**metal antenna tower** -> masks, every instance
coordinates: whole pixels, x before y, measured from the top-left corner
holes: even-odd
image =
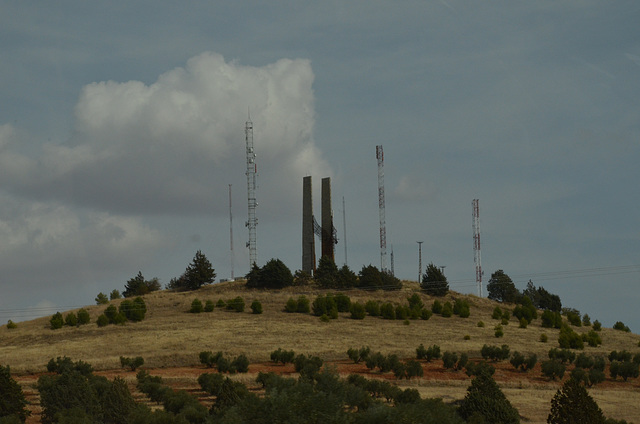
[[[394,255],[393,246],[391,243],[390,261],[390,271],[392,276],[396,275],[395,274],[394,267]]]
[[[342,199],[343,207],[343,222],[344,242],[344,265],[348,265],[347,256],[347,243],[346,222],[346,217],[345,200],[344,195]]]
[[[248,219],[245,225],[249,231],[249,241],[245,244],[249,250],[250,268],[257,263],[256,233],[256,229],[258,221],[256,217],[256,208],[258,204],[256,200],[256,186],[257,166],[255,162],[256,154],[254,153],[253,132],[253,125],[249,116],[245,126],[246,152],[246,162],[247,168],[246,172],[248,191]]]
[[[419,270],[418,283],[421,284],[422,276],[422,249],[421,249],[423,241],[417,241],[417,242],[419,246]]]
[[[384,180],[384,168],[383,170],[384,159],[383,148],[381,144],[376,147],[376,156],[378,163],[378,183],[379,205],[380,231],[381,266],[381,271],[386,271],[386,233],[385,210]]]
[[[229,210],[230,232],[230,250],[231,260],[230,258],[231,266],[231,280],[233,281],[235,280],[234,275],[234,257],[233,234],[233,227],[232,204],[232,184],[229,184]]]
[[[472,224],[473,228],[474,250],[474,257],[475,271],[476,281],[478,292],[478,296],[482,298],[482,277],[483,273],[481,265],[480,231],[479,220],[479,199],[473,199],[472,204],[472,218],[473,216]]]

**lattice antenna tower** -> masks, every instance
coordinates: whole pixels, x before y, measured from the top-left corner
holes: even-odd
[[[474,251],[474,257],[475,271],[476,281],[478,292],[478,296],[482,298],[482,279],[483,273],[481,263],[480,231],[479,218],[479,199],[473,199],[472,204],[472,216],[473,218],[472,223],[473,229]]]
[[[257,240],[256,229],[258,222],[256,215],[256,208],[258,204],[256,200],[256,188],[257,172],[256,155],[254,151],[253,130],[253,124],[249,116],[245,126],[246,152],[246,162],[247,168],[246,172],[248,192],[248,219],[245,224],[249,232],[249,241],[245,244],[249,250],[250,268],[257,263]]]
[[[232,203],[232,184],[229,184],[229,210],[230,232],[230,251],[231,259],[230,257],[231,271],[231,280],[233,281],[235,280],[234,275],[234,256],[233,233],[233,226]]]
[[[381,145],[376,146],[376,156],[378,164],[378,183],[379,205],[380,233],[381,266],[381,271],[386,271],[386,231],[385,208],[384,181],[384,157],[382,144]]]

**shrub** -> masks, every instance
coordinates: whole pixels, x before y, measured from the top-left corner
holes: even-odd
[[[582,325],[587,327],[591,326],[591,323],[590,318],[588,314],[584,314],[582,318]]]
[[[409,380],[410,379],[414,377],[422,377],[423,375],[423,370],[422,365],[418,362],[414,360],[409,360],[406,364],[405,373],[406,371],[406,376]]]
[[[226,306],[225,306],[227,310],[231,310],[239,313],[244,311],[245,306],[245,302],[243,298],[239,296],[237,298],[231,299],[226,302]]]
[[[403,305],[397,305],[395,309],[395,316],[397,320],[405,320],[408,318],[409,314],[409,308]]]
[[[126,357],[120,356],[120,361],[122,369],[123,368],[130,368],[132,372],[133,370],[134,372],[138,368],[144,364],[144,359],[140,356],[133,358]]]
[[[478,321],[477,326],[478,327],[483,328],[485,327],[485,323],[482,321]]]
[[[248,359],[245,354],[241,354],[235,358],[234,359],[231,363],[231,369],[234,370],[239,373],[246,373],[248,372],[249,364],[250,364]]]
[[[440,346],[434,344],[425,350],[424,351],[424,357],[427,361],[427,362],[431,362],[432,359],[439,359],[441,356]],[[423,358],[419,357],[416,359],[423,359]]]
[[[202,302],[198,299],[197,298],[192,301],[190,311],[188,312],[193,313],[199,313],[203,312],[204,308]]]
[[[8,320],[7,324],[7,328],[10,329],[15,329],[17,328],[17,324],[12,321],[13,320]]]
[[[382,318],[387,319],[394,320],[396,317],[396,311],[393,305],[393,304],[387,302],[387,303],[382,304],[380,308],[380,311]]]
[[[127,320],[126,316],[122,313],[121,314],[120,312],[115,315],[113,323],[117,325],[124,325],[127,321]]]
[[[324,314],[320,316],[320,320],[323,322],[329,322],[331,319],[328,315]]]
[[[530,354],[526,357],[518,352],[514,352],[510,361],[510,362],[514,368],[518,369],[525,372],[530,370],[536,365],[537,361],[537,355],[533,354]]]
[[[65,318],[65,325],[70,326],[72,327],[77,326],[78,322],[77,316],[75,313],[71,312],[69,312]]]
[[[351,318],[354,319],[361,320],[365,318],[366,312],[364,305],[358,302],[354,303],[352,303],[350,309],[351,314]]]
[[[589,332],[582,335],[583,341],[587,342],[589,346],[594,347],[596,347],[603,343],[599,334],[599,333],[593,330],[590,330]]]
[[[406,299],[408,300],[410,310],[411,309],[415,309],[419,310],[423,308],[424,307],[424,303],[422,301],[421,297],[416,293],[413,294],[413,295]]]
[[[479,374],[493,375],[495,372],[495,367],[483,361],[478,363],[470,362],[466,364],[466,373],[468,376],[481,375]]]
[[[568,320],[571,325],[579,327],[582,325],[582,320],[579,312],[575,311],[568,311],[566,315]]]
[[[470,307],[468,301],[463,299],[457,299],[454,301],[453,308],[453,313],[456,315],[460,316],[462,318],[466,318],[470,316]]]
[[[106,326],[110,323],[109,320],[105,314],[100,314],[97,319],[97,323],[98,327],[102,327]]]
[[[584,343],[582,337],[568,326],[564,324],[560,330],[558,340],[559,346],[562,348],[580,349],[584,349]]]
[[[289,313],[293,313],[297,312],[298,306],[298,302],[292,297],[290,297],[287,301],[284,308],[285,312]]]
[[[542,362],[541,366],[542,374],[552,380],[561,379],[564,375],[566,368],[564,364],[556,360],[551,359],[546,361]]]
[[[522,317],[524,318],[520,318],[519,324],[519,328],[521,328],[526,329],[529,323],[526,318]]]
[[[222,352],[218,352],[214,354],[210,351],[203,351],[199,353],[199,358],[200,362],[210,368],[217,364],[218,360],[223,356]]]
[[[310,302],[309,300],[306,296],[302,295],[298,297],[297,302],[297,308],[296,312],[301,313],[309,313],[310,311]]]
[[[447,351],[446,350],[442,356],[443,364],[444,368],[449,369],[454,368],[455,365],[458,360],[457,354],[453,352]]]
[[[365,303],[365,309],[368,314],[373,317],[380,316],[381,311],[380,310],[380,305],[378,301],[372,300],[370,300]]]
[[[465,340],[470,340],[470,338],[471,338],[469,334],[467,334],[462,338]]]
[[[338,308],[334,298],[330,293],[325,296],[318,296],[314,301],[312,305],[313,315],[319,316],[326,315],[330,317],[335,315],[337,319]]]
[[[481,350],[481,354],[484,359],[490,359],[495,362],[508,359],[509,357],[510,350],[508,345],[504,344],[500,347],[493,345],[488,345],[484,344]]]
[[[56,329],[61,329],[64,324],[63,316],[60,312],[56,312],[51,318],[49,322],[50,322],[50,328],[55,330]]]
[[[206,300],[204,308],[204,312],[213,312],[215,307],[215,305],[213,301],[211,300]]]
[[[451,317],[453,314],[453,308],[450,302],[446,301],[442,308],[441,316],[444,317]]]
[[[432,305],[431,310],[433,314],[441,314],[442,312],[443,307],[441,302],[440,301],[436,299]]]
[[[601,331],[601,323],[597,320],[596,319],[593,323],[592,328],[594,331]]]
[[[78,311],[77,315],[78,321],[78,325],[84,325],[89,323],[90,321],[90,315],[86,309],[83,308]]]
[[[116,316],[118,315],[118,311],[115,305],[111,304],[105,309],[104,314],[109,320],[109,323],[115,323]]]
[[[566,349],[561,349],[553,348],[549,350],[548,355],[549,359],[553,359],[558,360],[564,364],[565,363],[571,364],[576,358],[576,354],[570,350]]]
[[[350,348],[347,350],[347,354],[350,359],[354,361],[356,364],[367,359],[370,353],[370,349],[367,345],[366,347],[362,347],[359,349],[354,348]]]
[[[539,340],[543,343],[547,343],[548,339],[548,336],[544,333],[543,332],[540,336]]]
[[[502,309],[498,306],[496,306],[493,311],[492,314],[492,319],[502,320]]]
[[[542,314],[541,319],[541,323],[542,327],[547,328],[560,328],[562,324],[562,317],[560,313],[549,310],[545,310]]]
[[[468,361],[468,354],[466,353],[461,353],[460,357],[455,367],[456,370],[460,370],[464,368],[467,365]]]
[[[626,382],[628,378],[637,378],[640,374],[640,369],[639,364],[631,361],[619,361],[613,360],[610,365],[610,372],[611,378],[616,379],[618,375]]]
[[[251,308],[253,314],[262,314],[263,312],[262,304],[258,300],[254,300],[251,304],[250,308]]]
[[[500,325],[498,325],[494,327],[494,334],[496,338],[500,338],[504,336],[504,332],[502,326]]]
[[[350,310],[351,302],[350,298],[346,295],[341,293],[338,293],[338,294],[334,296],[335,301],[338,312],[349,312]]]
[[[216,307],[221,308],[225,308],[226,306],[226,302],[222,299],[218,299],[218,301],[216,303]]]
[[[270,357],[272,362],[281,363],[281,364],[292,363],[295,358],[295,354],[294,350],[288,351],[279,348],[275,351],[271,352]]]
[[[121,299],[122,297],[120,293],[117,289],[113,289],[115,290],[112,290],[109,296],[110,300],[112,300]]]
[[[295,371],[299,373],[302,378],[312,378],[317,375],[322,367],[323,363],[322,359],[316,356],[312,356],[298,355],[294,360]]]
[[[614,324],[613,329],[626,332],[630,332],[631,331],[629,327],[624,324],[623,322],[619,321],[618,321]]]
[[[420,318],[423,320],[428,320],[432,316],[433,312],[427,309],[422,309],[421,312]]]

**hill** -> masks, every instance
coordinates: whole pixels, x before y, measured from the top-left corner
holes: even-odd
[[[311,300],[326,292],[313,286],[293,287],[276,291],[247,289],[242,282],[228,282],[205,287],[195,292],[158,291],[144,296],[148,312],[142,322],[97,327],[96,318],[105,310],[106,305],[87,306],[92,321],[88,325],[50,330],[48,317],[21,323],[12,331],[3,326],[0,330],[0,361],[18,375],[27,386],[34,381],[28,374],[45,372],[48,359],[62,356],[83,360],[105,374],[122,373],[133,383],[134,375],[120,370],[120,356],[142,356],[148,369],[163,369],[165,376],[172,368],[181,376],[173,376],[185,384],[195,387],[198,372],[206,372],[199,362],[198,353],[205,350],[221,351],[230,356],[245,354],[251,362],[250,374],[270,366],[269,353],[279,348],[320,356],[326,362],[334,363],[341,373],[357,372],[377,376],[361,364],[353,365],[345,354],[348,348],[366,346],[386,354],[397,354],[402,360],[414,359],[417,346],[439,345],[442,351],[465,352],[473,359],[480,359],[482,345],[509,345],[511,352],[536,353],[540,361],[547,359],[548,350],[558,346],[558,329],[541,328],[540,319],[535,320],[526,328],[519,328],[517,320],[512,317],[508,325],[503,326],[504,336],[496,339],[493,327],[500,322],[490,317],[496,305],[512,310],[515,305],[503,305],[487,299],[451,292],[440,301],[468,300],[471,314],[469,318],[433,316],[428,320],[394,321],[368,316],[363,320],[353,320],[344,312],[335,320],[323,322],[311,314],[291,314],[283,311],[287,298],[305,295]],[[553,396],[561,382],[550,382],[540,374],[540,364],[530,373],[518,373],[507,361],[497,364],[496,379],[511,401],[530,422],[544,422]],[[611,380],[607,371],[607,381],[589,390],[607,416],[640,422],[640,384],[636,378],[626,382]],[[426,374],[422,379],[402,380],[397,384],[418,388],[423,397],[442,397],[446,402],[463,398],[470,379],[464,373],[444,370],[440,361],[424,365]],[[389,292],[352,290],[345,292],[352,300],[364,303],[368,300],[406,304],[409,296],[417,292],[428,308],[435,299],[420,292],[417,283],[404,281],[402,290]],[[606,356],[613,350],[639,352],[640,335],[604,328],[600,333],[603,343],[598,347],[585,347],[586,354]],[[192,314],[188,312],[194,299],[218,301],[230,299],[241,296],[247,304],[245,312],[239,313],[217,308],[211,313]],[[253,314],[247,306],[254,300],[261,301],[264,311],[261,315]],[[571,327],[579,334],[589,331],[590,327]],[[548,336],[548,343],[539,342],[542,333]],[[121,300],[111,302],[118,306]],[[483,320],[484,327],[477,326]],[[390,374],[384,378],[395,378]]]

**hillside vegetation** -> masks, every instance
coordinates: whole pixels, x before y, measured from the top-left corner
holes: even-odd
[[[252,365],[249,372],[256,371],[255,364],[268,364],[271,352],[279,348],[316,356],[344,367],[350,362],[346,353],[349,348],[369,346],[372,351],[397,355],[402,360],[415,359],[417,346],[439,345],[442,352],[466,353],[472,360],[480,360],[483,345],[508,345],[511,351],[538,355],[539,361],[547,360],[549,348],[558,347],[559,329],[542,328],[540,318],[534,320],[525,328],[520,328],[518,320],[512,316],[507,325],[502,324],[503,336],[496,338],[495,327],[500,321],[491,317],[496,305],[511,311],[516,306],[453,292],[437,298],[423,294],[417,283],[404,281],[402,290],[392,291],[343,290],[352,301],[364,304],[370,300],[406,304],[410,295],[417,294],[428,309],[436,299],[443,303],[463,299],[470,305],[470,317],[464,318],[454,315],[448,318],[435,314],[427,320],[389,320],[368,316],[361,320],[350,319],[350,313],[340,313],[338,318],[324,321],[311,314],[289,313],[284,311],[288,299],[304,295],[313,302],[316,296],[339,291],[321,290],[311,285],[272,290],[250,289],[241,281],[211,285],[189,292],[156,291],[143,296],[147,309],[146,318],[139,322],[98,327],[95,322],[108,305],[86,306],[92,321],[87,325],[50,330],[49,317],[21,323],[12,330],[3,325],[0,331],[0,363],[10,366],[12,374],[22,375],[45,372],[49,359],[64,356],[90,363],[98,371],[120,369],[120,357],[143,356],[145,369],[187,367],[201,367],[199,353],[203,351],[221,351],[231,357],[244,354]],[[539,362],[533,373],[518,373],[507,361],[497,366],[496,379],[521,415],[536,423],[548,413],[550,400],[561,383],[541,377]],[[607,416],[640,421],[640,399],[638,379],[612,381],[607,371],[607,381],[589,390]],[[428,373],[421,379],[399,381],[400,385],[418,388],[423,397],[442,397],[446,402],[462,399],[471,379],[463,373],[444,369],[441,362],[425,365]],[[602,343],[598,348],[585,345],[584,353],[606,357],[614,350],[639,353],[640,335],[604,328],[600,332]],[[247,305],[243,313],[216,306],[212,312],[189,313],[193,300],[227,301],[241,296]],[[254,315],[249,306],[255,300],[261,302],[263,313]],[[592,327],[570,327],[579,334],[588,332]],[[549,338],[546,343],[540,341],[543,333]],[[122,299],[110,302],[117,306]]]

